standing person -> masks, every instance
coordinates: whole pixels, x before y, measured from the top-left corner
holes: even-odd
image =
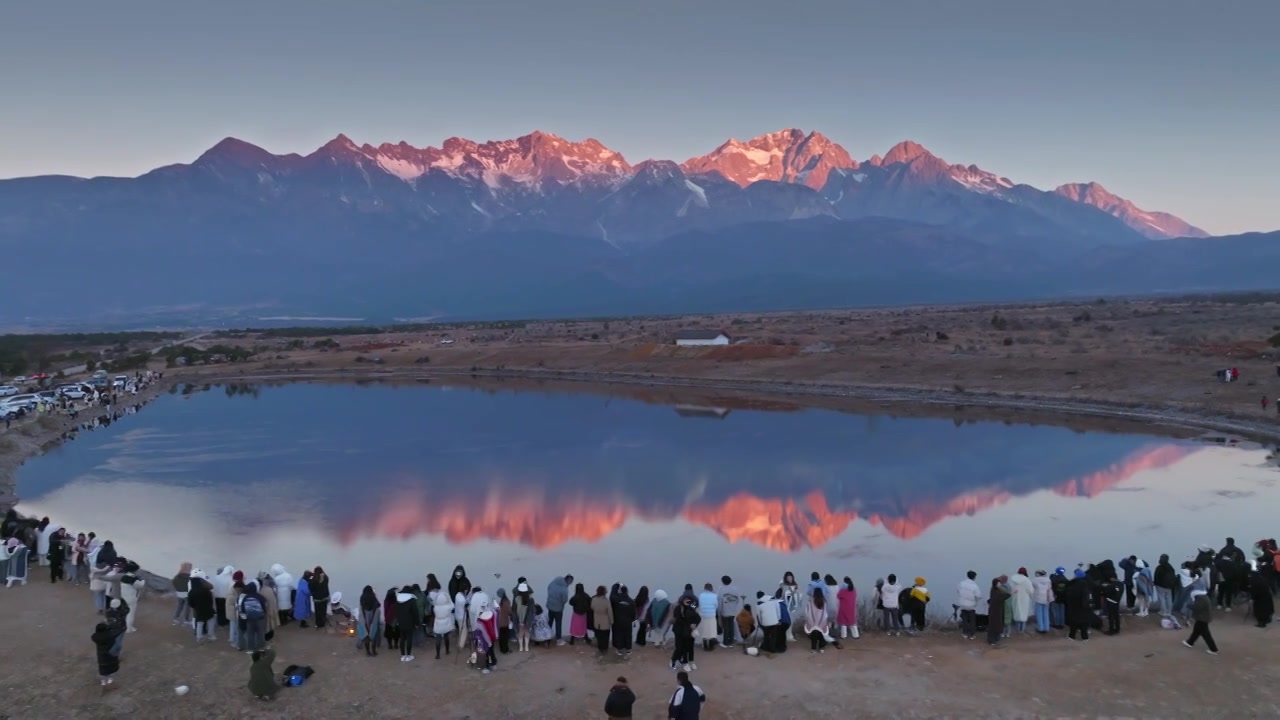
[[[613,645],[619,657],[628,657],[632,654],[633,626],[637,616],[635,603],[629,594],[629,590],[625,584],[619,588],[618,594],[611,600],[611,607],[613,615],[612,636]]]
[[[698,594],[698,610],[700,617],[698,632],[702,640],[703,651],[711,652],[719,636],[717,624],[719,597],[714,591],[711,583],[705,583],[703,592]]]
[[[495,591],[497,622],[497,640],[498,652],[508,655],[511,651],[510,646],[511,626],[513,618],[513,605],[505,589],[500,587]]]
[[[212,587],[205,573],[197,569],[191,573],[188,600],[194,621],[195,636],[197,643],[216,640],[216,627],[215,622],[216,614]]]
[[[648,610],[651,603],[648,586],[641,586],[634,599],[637,624],[635,636],[635,645],[646,646],[651,625]]]
[[[839,608],[836,621],[840,628],[840,639],[849,638],[855,639],[859,638],[859,632],[857,624],[857,592],[850,577],[846,576],[842,579],[842,584],[837,594],[837,599]]]
[[[632,709],[637,697],[629,686],[626,677],[619,676],[606,697],[604,708],[608,720],[622,720],[633,717]]]
[[[699,720],[701,707],[706,699],[705,693],[697,686],[691,682],[687,671],[679,671],[677,675],[678,686],[669,702],[668,715],[669,720]]]
[[[1248,588],[1252,603],[1252,611],[1258,628],[1266,628],[1272,620],[1274,613],[1274,598],[1271,592],[1270,581],[1260,564],[1258,569],[1251,575]]]
[[[562,638],[563,611],[569,600],[569,588],[574,579],[572,574],[561,577],[555,577],[549,584],[547,589],[546,608],[548,615],[548,622],[553,629],[555,642],[559,646],[566,644]]]
[[[308,570],[303,572],[302,576],[298,581],[293,600],[293,618],[298,621],[301,628],[308,628],[307,621],[312,611],[312,595],[310,583],[312,578],[312,571]]]
[[[418,609],[416,599],[411,592],[407,592],[405,588],[401,588],[396,597],[397,624],[399,628],[401,662],[409,662],[413,660],[413,644],[416,633],[421,623],[422,614]],[[302,582],[298,586],[302,588]]]
[[[191,562],[183,562],[178,572],[172,579],[171,584],[177,599],[176,608],[172,620],[172,625],[186,625],[190,623],[191,617],[191,612],[188,599],[192,566]]]
[[[1015,575],[1008,582],[1011,594],[1013,626],[1018,633],[1025,633],[1028,619],[1033,615],[1033,600],[1034,588],[1025,567],[1020,567]]]
[[[997,647],[1004,633],[1005,604],[1010,600],[1010,594],[1004,590],[1004,583],[1008,581],[1005,575],[992,579],[987,606],[988,611],[987,642],[992,647]]]
[[[236,616],[240,623],[240,637],[244,651],[252,653],[261,649],[265,643],[265,636],[270,615],[269,606],[256,581],[245,583],[236,603]]]
[[[927,614],[927,606],[931,598],[927,588],[925,578],[916,576],[912,588],[900,594],[899,604],[904,616],[904,621],[909,623],[907,632],[914,634],[924,630]]]
[[[1198,588],[1191,592],[1192,618],[1194,622],[1192,633],[1188,639],[1182,642],[1188,649],[1193,647],[1198,639],[1204,638],[1208,654],[1217,656],[1218,648],[1209,627],[1212,617],[1212,603],[1206,590]]]
[[[212,580],[212,584],[215,601],[215,608],[218,627],[227,627],[230,622],[226,611],[227,601],[234,581],[233,576],[235,570],[232,566],[227,565],[217,572]]]
[[[251,657],[250,679],[248,685],[248,689],[255,698],[266,701],[272,699],[279,688],[272,666],[275,658],[275,651],[271,649],[252,652]]]
[[[590,605],[592,623],[596,638],[599,656],[604,656],[609,648],[610,633],[613,625],[613,616],[612,605],[606,594],[605,586],[598,586]]]
[[[393,651],[399,649],[400,634],[398,624],[398,604],[396,598],[401,590],[394,586],[388,589],[383,601],[383,618],[384,636],[388,644],[388,650]]]
[[[309,589],[313,599],[315,622],[316,630],[322,630],[326,627],[328,610],[331,596],[329,578],[321,566],[316,566],[309,582]]]
[[[571,616],[569,628],[569,644],[573,645],[578,640],[586,640],[589,625],[588,618],[590,614],[592,601],[591,596],[586,593],[583,583],[576,583],[574,594],[569,603],[571,610]]]
[[[1036,622],[1036,631],[1040,634],[1048,634],[1050,626],[1050,605],[1054,599],[1051,582],[1045,570],[1037,570],[1032,581],[1032,593]]]
[[[515,625],[519,652],[529,652],[530,637],[536,618],[535,603],[531,589],[527,582],[522,581],[516,587],[512,607],[513,621]]]
[[[1174,594],[1179,584],[1177,573],[1170,562],[1168,554],[1162,554],[1160,558],[1154,573],[1154,584],[1156,600],[1161,616],[1172,617],[1174,610]]]
[[[456,627],[453,602],[447,591],[441,590],[435,593],[433,603],[434,630],[436,650],[436,660],[440,659],[440,651],[443,644],[446,656],[450,653],[450,634],[455,631]]]
[[[475,638],[473,642],[477,655],[477,664],[479,664],[479,657],[482,653],[484,658],[482,672],[488,674],[497,663],[494,648],[494,643],[496,636],[496,615],[489,607],[487,599],[481,602],[477,609],[475,616]]]
[[[814,589],[805,608],[804,630],[811,643],[811,653],[819,653],[824,651],[828,634],[828,617],[826,611],[825,592],[821,589]]]
[[[50,569],[50,583],[56,583],[59,579],[66,580],[64,575],[67,548],[63,529],[59,527],[52,531],[43,541],[47,547],[47,563]]]
[[[271,566],[271,574],[276,587],[277,601],[277,606],[279,610],[279,625],[285,625],[293,618],[293,601],[296,591],[295,581],[292,575],[288,573],[283,565],[275,564]]]
[[[84,533],[79,533],[73,546],[71,569],[72,569],[71,580],[76,584],[82,584],[87,582],[87,567],[88,541]]]
[[[243,595],[245,589],[244,576],[242,571],[237,570],[232,577],[233,582],[227,598],[227,613],[229,621],[229,643],[232,647],[243,650],[242,624],[239,610],[240,604],[240,599]]]
[[[29,568],[29,548],[16,537],[9,537],[6,542],[3,552],[5,571],[4,576],[5,587],[12,587],[15,582],[23,586],[27,583]],[[91,574],[91,581],[90,586],[94,593],[95,608],[100,613],[105,609],[105,581],[98,580],[103,590],[98,590],[93,578],[98,577]],[[100,574],[106,574],[104,569]]]
[[[362,592],[359,602],[357,621],[357,640],[363,647],[367,656],[376,656],[380,644],[382,625],[382,614],[381,605],[375,592],[370,586],[366,585]]]
[[[1154,578],[1150,567],[1144,560],[1138,559],[1133,581],[1137,610],[1136,614],[1139,618],[1148,616],[1152,599],[1155,594]]]
[[[1247,585],[1249,570],[1243,550],[1236,546],[1234,538],[1227,537],[1225,546],[1216,554],[1214,561],[1214,568],[1218,578],[1217,607],[1230,612],[1232,607],[1235,595]]]
[[[119,671],[119,657],[113,651],[116,643],[125,631],[123,625],[113,625],[100,621],[90,639],[94,643],[96,652],[96,659],[100,684],[103,690],[109,689],[113,682],[113,676]]]
[[[1104,583],[1103,591],[1104,607],[1104,613],[1107,619],[1107,630],[1103,633],[1109,636],[1119,634],[1120,630],[1120,614],[1121,604],[1127,588],[1118,579],[1113,577]]]
[[[1079,633],[1081,641],[1087,642],[1089,638],[1089,630],[1094,616],[1091,607],[1091,595],[1085,571],[1081,569],[1076,569],[1073,578],[1068,584],[1064,598],[1065,616],[1069,631],[1068,638],[1075,641]]]
[[[718,590],[718,611],[721,627],[722,645],[727,648],[732,647],[735,642],[736,617],[742,606],[743,597],[738,589],[733,585],[730,576],[726,575],[721,578],[721,585]]]
[[[693,598],[682,594],[672,611],[672,628],[674,639],[674,647],[670,666],[672,670],[682,669],[686,672],[691,669],[696,669],[694,662],[695,645],[694,640],[694,632],[700,621],[700,617]]]
[[[1123,592],[1127,608],[1131,610],[1135,607],[1136,601],[1136,595],[1134,587],[1134,576],[1137,571],[1137,559],[1136,555],[1131,555],[1118,561],[1118,566],[1124,571],[1123,584]]]
[[[799,592],[798,584],[793,573],[789,571],[784,573],[782,581],[779,585],[779,590],[783,592],[782,599],[790,609],[795,609]]]
[[[977,573],[971,570],[966,573],[966,578],[958,584],[956,605],[960,615],[962,633],[966,639],[972,640],[976,635],[976,609],[981,597],[979,586],[976,582]]]
[[[652,629],[653,638],[652,642],[657,647],[663,647],[671,627],[671,615],[672,605],[668,598],[667,593],[660,589],[654,592],[653,598],[649,603],[646,611],[647,623]]]
[[[127,561],[125,568],[125,572],[121,578],[121,598],[128,605],[129,609],[126,618],[126,632],[132,633],[137,631],[136,620],[139,596],[145,586],[145,582],[140,575],[141,569],[135,561]]]
[[[840,587],[832,574],[826,574],[823,579],[824,599],[828,616],[828,626],[833,630],[838,623],[839,607],[838,595]]]
[[[898,613],[899,607],[899,596],[902,589],[897,584],[896,574],[890,574],[880,590],[880,602],[882,606],[883,620],[886,635],[901,635],[902,631]]]

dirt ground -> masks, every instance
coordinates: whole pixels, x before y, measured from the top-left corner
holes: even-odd
[[[209,335],[201,343],[239,344],[260,350],[253,362],[184,368],[185,377],[358,376],[396,377],[470,375],[681,386],[795,394],[825,396],[943,406],[998,406],[1059,416],[1096,415],[1163,422],[1270,438],[1280,435],[1280,376],[1276,371],[1280,353],[1266,341],[1280,329],[1280,295],[1221,299],[1117,300],[1076,303],[870,309],[761,315],[736,315],[490,324],[382,334],[286,337],[256,332]],[[672,338],[677,329],[722,329],[735,339],[730,347],[674,347]],[[1238,367],[1241,380],[1225,384],[1213,376],[1217,369]],[[1200,418],[1200,423],[1179,422],[1173,415]]]
[[[638,696],[636,718],[661,720],[675,679],[666,667],[669,651],[637,647],[631,659],[596,659],[593,649],[568,646],[500,656],[496,672],[483,676],[452,656],[435,662],[432,651],[417,652],[414,663],[405,664],[384,648],[376,658],[365,657],[348,638],[290,626],[278,633],[276,671],[292,664],[311,665],[317,674],[301,687],[285,689],[269,704],[251,698],[246,688],[249,659],[222,641],[197,647],[189,631],[171,626],[171,598],[155,595],[142,599],[137,632],[126,638],[116,690],[103,694],[97,683],[91,633],[97,618],[86,586],[50,585],[43,569],[34,569],[30,585],[0,590],[0,629],[10,653],[4,665],[2,716],[12,718],[230,718],[234,717],[295,718],[601,718],[604,698],[615,677],[625,674]],[[1059,635],[1014,637],[998,650],[950,633],[930,632],[918,638],[886,638],[874,633],[820,655],[809,654],[807,644],[792,643],[784,655],[751,658],[733,649],[698,654],[694,681],[709,695],[703,718],[744,720],[749,718],[1118,717],[1142,718],[1273,717],[1280,715],[1280,648],[1270,630],[1258,630],[1238,613],[1219,615],[1211,626],[1223,651],[1217,658],[1182,646],[1183,632],[1158,630],[1154,618],[1128,620],[1123,634],[1074,644]],[[180,684],[192,688],[182,697],[173,691]]]

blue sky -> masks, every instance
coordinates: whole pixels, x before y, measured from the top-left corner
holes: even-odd
[[[573,139],[595,137],[635,162],[652,156],[683,160],[709,151],[732,135],[742,138],[786,127],[820,130],[863,159],[909,137],[952,162],[968,163],[1042,187],[1093,179],[1146,208],[1170,211],[1215,233],[1280,229],[1280,54],[1276,41],[1280,4],[1274,0],[1074,2],[797,0],[781,4],[718,0],[577,1],[473,0],[462,2],[287,0],[198,3],[148,0],[0,2],[0,178],[37,174],[136,175],[158,165],[190,161],[223,136],[234,135],[277,152],[308,152],[342,131],[358,142],[406,141],[422,147],[456,134],[478,140],[508,138],[539,128]]]

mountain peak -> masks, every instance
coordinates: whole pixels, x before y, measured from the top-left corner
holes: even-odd
[[[234,137],[229,136],[220,141],[206,151],[196,160],[196,164],[207,164],[211,162],[231,162],[246,165],[257,164],[273,157],[271,153],[260,147]]]
[[[910,163],[919,158],[927,156],[932,157],[931,153],[921,145],[913,141],[905,140],[892,147],[886,154],[881,161],[881,165],[890,165],[898,163]]]
[[[348,137],[340,132],[337,136],[320,147],[317,151],[323,151],[331,153],[340,152],[346,153],[351,152],[359,152],[358,146]]]
[[[1052,192],[1073,201],[1094,207],[1119,219],[1135,231],[1151,239],[1162,239],[1176,237],[1209,237],[1207,232],[1177,217],[1167,213],[1143,210],[1130,201],[1115,195],[1096,182],[1063,184]]]
[[[803,184],[815,189],[823,187],[832,169],[853,169],[859,167],[845,149],[818,132],[807,133],[799,128],[788,128],[757,136],[743,142],[732,137],[708,155],[692,158],[680,166],[688,174],[717,173],[742,187],[763,180]]]

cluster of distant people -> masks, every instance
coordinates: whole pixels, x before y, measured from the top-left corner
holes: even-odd
[[[435,575],[379,593],[367,585],[349,608],[321,566],[295,577],[279,564],[252,577],[228,565],[211,575],[185,562],[170,582],[175,602],[172,623],[190,629],[198,643],[214,642],[219,628],[226,628],[228,643],[252,657],[249,691],[267,700],[297,673],[293,666],[280,678],[272,670],[272,642],[282,626],[336,628],[368,656],[377,656],[384,645],[403,662],[414,662],[416,649],[434,647],[436,660],[458,651],[480,673],[491,673],[503,654],[588,642],[600,656],[630,657],[635,647],[672,645],[669,666],[680,682],[669,704],[672,718],[696,718],[706,694],[689,680],[698,653],[741,645],[748,655],[785,653],[800,632],[815,655],[874,629],[890,635],[916,634],[943,617],[923,576],[902,583],[894,573],[876,581],[864,603],[851,579],[813,572],[804,586],[789,571],[771,591],[742,592],[727,575],[718,583],[686,584],[676,598],[643,585],[634,594],[622,582],[589,590],[571,574],[553,578],[539,597],[526,576],[509,586],[480,587],[459,564],[442,583]],[[1274,596],[1280,589],[1280,553],[1274,539],[1259,540],[1246,552],[1229,537],[1218,551],[1205,544],[1176,568],[1164,554],[1154,566],[1135,556],[1030,573],[1025,567],[980,585],[972,570],[958,583],[950,617],[964,638],[973,639],[982,631],[993,647],[1016,634],[1064,631],[1071,640],[1089,641],[1091,631],[1119,635],[1124,614],[1143,619],[1157,611],[1162,627],[1176,630],[1190,623],[1189,647],[1203,640],[1210,654],[1219,652],[1209,627],[1215,608],[1230,613],[1244,600],[1258,627],[1267,627],[1274,613]],[[136,603],[146,584],[137,564],[119,555],[110,541],[99,543],[93,533],[72,535],[46,518],[34,523],[9,512],[4,521],[4,574],[10,585],[27,581],[26,558],[34,553],[48,569],[51,582],[89,583],[96,611],[103,616],[92,637],[98,651],[100,682],[109,688],[118,669],[125,634],[136,631]],[[606,710],[610,717],[629,717],[634,693],[623,677],[611,689]]]

